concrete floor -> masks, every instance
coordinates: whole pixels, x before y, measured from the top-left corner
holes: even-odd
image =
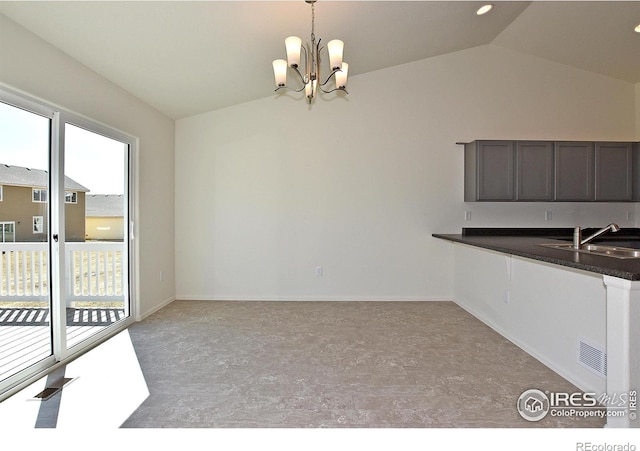
[[[150,393],[149,398],[123,423],[122,428],[528,428],[602,428],[605,420],[547,416],[537,423],[524,420],[516,409],[517,398],[527,389],[536,388],[543,391],[576,392],[577,388],[451,302],[240,302],[176,301],[130,328],[129,333]]]

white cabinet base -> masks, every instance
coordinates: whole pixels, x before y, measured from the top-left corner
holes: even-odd
[[[606,329],[607,375],[606,384],[607,394],[611,397],[630,397],[622,416],[617,416],[617,407],[608,407],[607,427],[640,427],[640,419],[638,419],[638,394],[640,375],[640,282],[626,280],[608,276],[602,276],[606,287],[606,302],[607,308]]]

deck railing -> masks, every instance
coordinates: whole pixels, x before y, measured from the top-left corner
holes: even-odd
[[[73,301],[122,301],[126,267],[123,263],[123,242],[69,242],[65,244],[66,266],[65,270],[67,305]],[[18,301],[47,301],[49,294],[49,264],[47,243],[0,243],[0,302]]]

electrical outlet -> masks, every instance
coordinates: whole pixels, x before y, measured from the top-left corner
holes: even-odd
[[[505,290],[503,302],[508,305],[510,304],[510,292],[509,290]]]
[[[160,271],[159,276],[159,281],[162,282],[164,281],[164,271]]]
[[[545,221],[552,221],[552,211],[545,211]]]
[[[323,276],[323,270],[322,266],[317,266],[315,269],[315,275],[320,277]]]
[[[471,221],[471,211],[465,211],[464,218],[465,221]]]

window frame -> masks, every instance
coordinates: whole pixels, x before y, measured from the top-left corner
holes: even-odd
[[[77,204],[78,191],[71,191],[65,190],[65,204]],[[71,200],[67,200],[67,195],[71,195]]]
[[[32,233],[35,235],[43,234],[45,233],[44,226],[44,216],[40,215],[34,215],[32,221]],[[37,219],[41,219],[38,225]]]
[[[0,243],[6,243],[5,236],[6,232],[5,227],[7,225],[11,225],[13,229],[12,234],[13,232],[13,241],[9,241],[11,242],[15,242],[16,234],[16,221],[0,221]]]
[[[32,202],[35,203],[47,203],[48,201],[48,191],[47,189],[37,188],[32,188]],[[39,194],[39,199],[36,199],[36,192],[40,193]],[[42,196],[44,192],[44,200],[42,200]]]

